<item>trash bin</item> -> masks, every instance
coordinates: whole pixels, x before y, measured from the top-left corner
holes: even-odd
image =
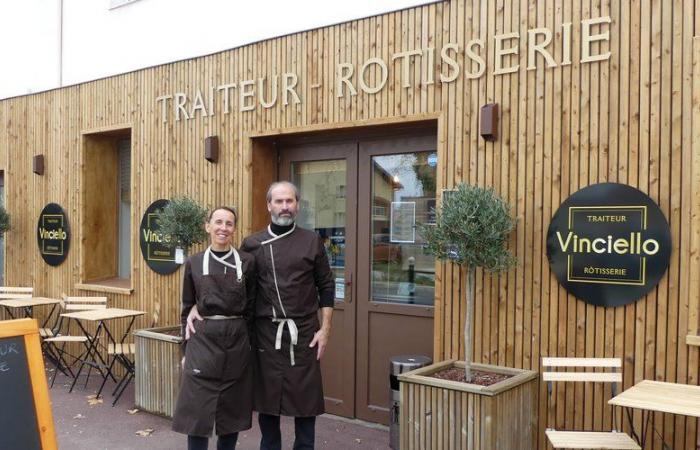
[[[402,355],[390,358],[390,379],[391,399],[390,422],[390,447],[395,450],[398,450],[400,445],[399,441],[400,437],[399,431],[400,397],[400,393],[398,375],[428,365],[432,363],[432,359],[426,356],[416,355]]]

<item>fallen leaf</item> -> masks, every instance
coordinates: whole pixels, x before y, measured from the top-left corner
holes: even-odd
[[[103,399],[101,398],[96,398],[96,396],[88,396],[88,404],[92,406],[103,403]]]
[[[137,413],[138,411],[139,413],[139,409],[135,408],[134,409],[128,410],[127,411],[128,413],[132,415]]]
[[[136,434],[143,437],[150,436],[154,431],[154,429],[146,428],[148,429],[140,430],[136,431],[135,434]]]
[[[83,419],[86,417],[81,414],[78,414],[74,416],[73,419]]]

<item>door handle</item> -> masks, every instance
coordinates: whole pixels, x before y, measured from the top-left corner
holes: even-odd
[[[345,289],[345,293],[346,301],[348,304],[352,303],[352,273],[348,272],[347,276],[345,278],[345,283],[344,281]]]

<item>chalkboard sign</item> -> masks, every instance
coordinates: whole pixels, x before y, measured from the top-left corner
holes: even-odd
[[[57,448],[56,444],[47,385],[36,319],[22,319],[20,320],[0,321],[0,425],[0,449],[44,450]]]

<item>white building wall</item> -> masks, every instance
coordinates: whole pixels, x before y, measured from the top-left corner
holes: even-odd
[[[431,2],[423,0],[207,0],[10,0],[0,2],[0,60],[3,68],[0,72],[0,99],[74,84],[156,65],[213,53],[265,39]]]
[[[57,38],[59,34],[59,2],[55,0],[12,0],[0,2],[0,98],[30,93],[57,87],[59,82],[59,42]]]

